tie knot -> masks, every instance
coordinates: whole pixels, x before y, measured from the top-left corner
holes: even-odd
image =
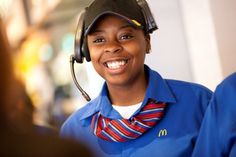
[[[102,115],[98,113],[93,116],[91,126],[95,135],[105,140],[109,141],[120,142],[124,142],[138,138],[140,136],[146,132],[151,128],[154,126],[163,118],[166,105],[165,103],[159,102],[152,100],[150,100],[140,111],[139,113],[129,119],[111,119],[103,117]]]

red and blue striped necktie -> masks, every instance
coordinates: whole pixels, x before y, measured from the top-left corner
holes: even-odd
[[[164,111],[166,107],[165,103],[156,102],[151,100],[143,107],[139,113],[129,119],[110,119],[103,116],[99,112],[93,116],[91,126],[95,135],[105,140],[109,141],[120,142],[124,142],[138,138],[140,136],[159,122],[160,120],[164,115]]]

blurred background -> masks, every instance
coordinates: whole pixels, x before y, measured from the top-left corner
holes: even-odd
[[[0,13],[4,20],[7,26],[7,33],[12,49],[17,77],[24,82],[27,92],[32,100],[35,108],[34,119],[34,123],[40,125],[51,126],[58,128],[73,111],[83,106],[86,102],[77,89],[73,82],[70,71],[69,57],[74,51],[74,36],[80,11],[86,6],[90,4],[92,0],[0,0]],[[151,53],[147,55],[146,62],[149,66],[156,70],[165,78],[177,79],[199,83],[204,85],[214,91],[217,84],[225,77],[236,70],[236,30],[236,0],[226,0],[222,1],[216,0],[147,0],[160,29],[151,35],[152,48]],[[93,98],[98,94],[103,81],[96,73],[90,63],[75,64],[76,76],[84,90]]]

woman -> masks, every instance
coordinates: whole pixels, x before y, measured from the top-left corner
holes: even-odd
[[[101,93],[93,100],[70,116],[61,128],[61,135],[83,141],[103,156],[112,157],[125,156],[129,157],[158,156],[182,156],[191,156],[203,115],[211,96],[211,91],[201,85],[180,81],[163,79],[158,73],[144,64],[146,54],[150,52],[150,33],[156,28],[151,24],[147,22],[150,17],[148,6],[139,4],[136,0],[95,0],[86,10],[84,20],[84,38],[82,52],[88,61],[91,59],[93,65],[98,74],[105,80]]]

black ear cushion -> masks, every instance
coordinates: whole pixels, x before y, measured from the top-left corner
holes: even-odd
[[[75,43],[74,56],[75,61],[78,63],[83,63],[83,58],[84,58],[82,53],[81,52],[80,44],[78,42],[77,44],[75,40]]]
[[[91,61],[90,55],[87,43],[87,38],[84,38],[82,48],[81,46],[81,51],[83,55],[86,59],[86,61],[89,61],[87,62]]]
[[[75,35],[74,51],[74,57],[77,63],[83,63],[83,60],[84,56],[82,52],[83,41],[84,35],[84,19],[85,11],[84,9],[81,13],[80,17],[79,18],[77,27]]]

